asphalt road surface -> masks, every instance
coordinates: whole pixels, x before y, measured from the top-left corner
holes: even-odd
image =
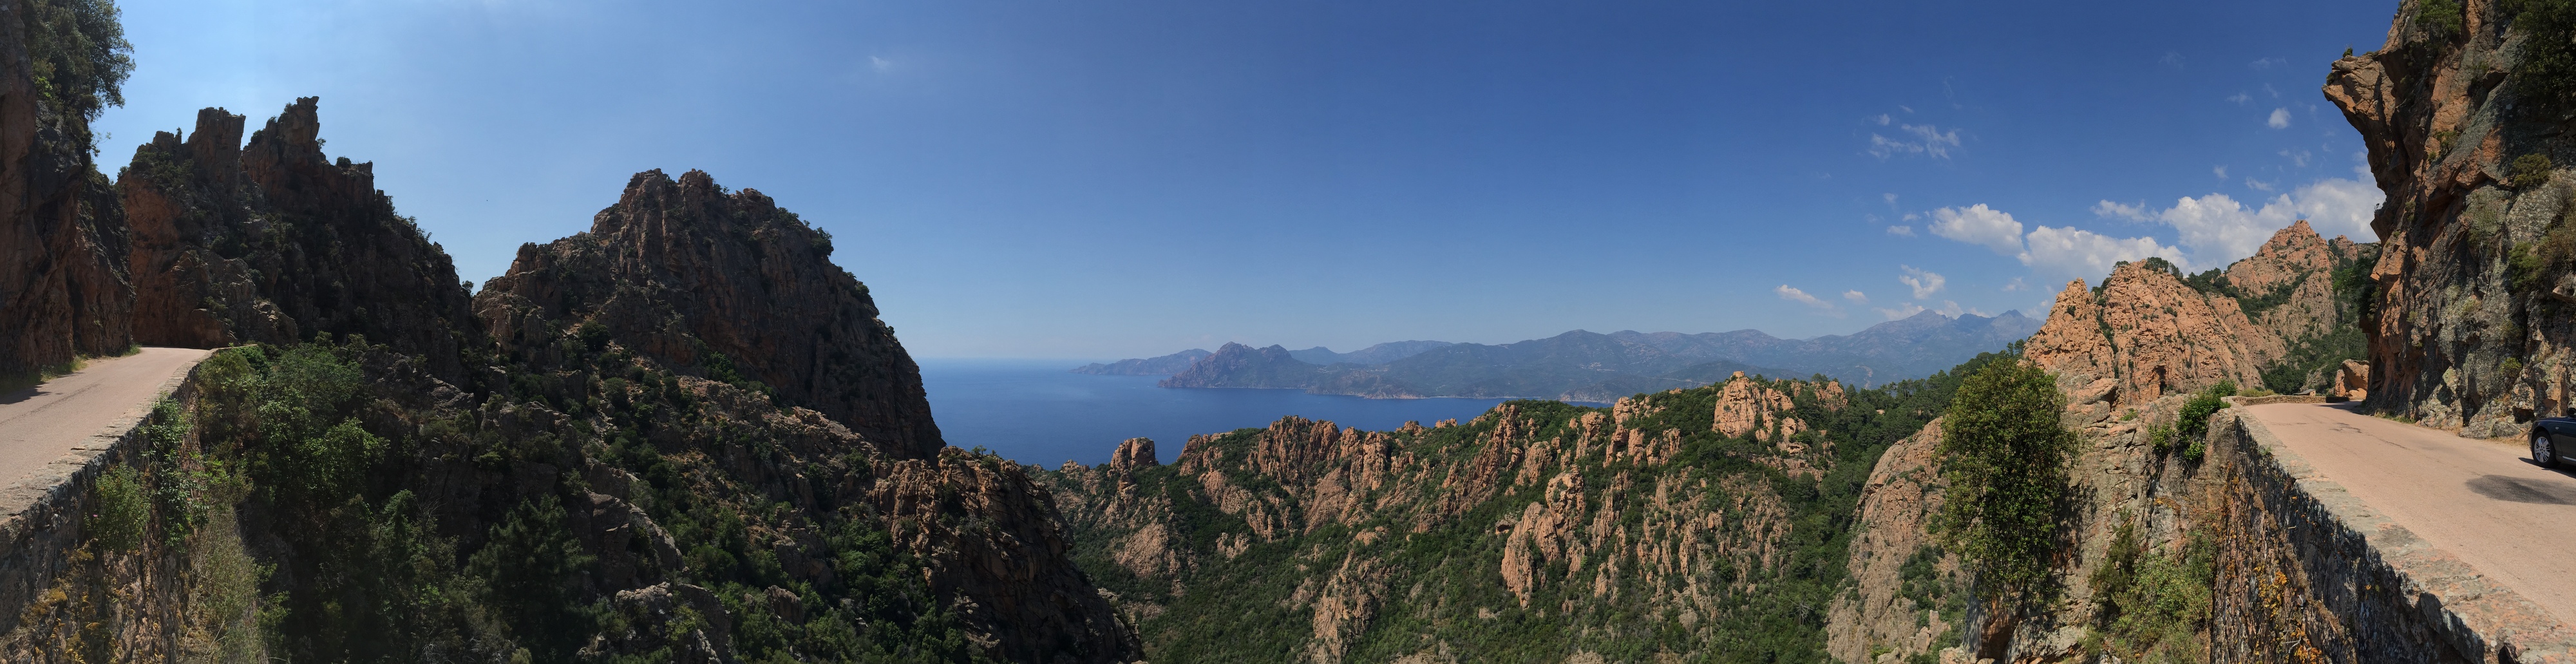
[[[170,379],[189,370],[212,351],[193,349],[148,347],[128,356],[90,361],[84,369],[31,388],[0,394],[0,487],[13,486],[67,454],[121,418],[145,414]]]
[[[2344,405],[2271,404],[2246,407],[2249,414],[2270,428],[2288,449],[2305,458],[2313,468],[2382,514],[2540,606],[2563,623],[2576,624],[2576,527],[2576,474],[2542,468],[2528,460],[2528,441],[2466,439],[2440,431],[2349,412]]]

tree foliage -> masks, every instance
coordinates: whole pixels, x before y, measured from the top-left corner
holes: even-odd
[[[1961,556],[1981,584],[2010,592],[2032,590],[2044,580],[2057,535],[2057,509],[2066,485],[2066,460],[2074,444],[2074,434],[2060,426],[2059,415],[2066,404],[2051,375],[2034,364],[2019,361],[1991,363],[1966,378],[1946,411],[1940,448],[1948,484],[1943,507],[1934,520],[1944,545]]]

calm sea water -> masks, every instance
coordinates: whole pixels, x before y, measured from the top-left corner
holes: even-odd
[[[1108,460],[1120,441],[1134,436],[1154,439],[1161,461],[1172,462],[1189,436],[1263,426],[1290,414],[1370,430],[1393,429],[1410,420],[1427,424],[1443,419],[1472,419],[1501,401],[1488,399],[1380,399],[1308,394],[1294,390],[1215,389],[1170,389],[1154,387],[1160,376],[1099,376],[1068,373],[1080,361],[984,360],[920,360],[924,382],[934,416],[947,443],[963,448],[982,446],[1013,460],[1052,468],[1068,460],[1094,465]]]

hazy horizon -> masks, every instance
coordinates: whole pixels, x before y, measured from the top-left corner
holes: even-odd
[[[835,260],[865,282],[911,352],[934,358],[1128,358],[1237,341],[1349,350],[1400,338],[1505,343],[1576,330],[1761,331],[1787,339],[1846,333],[1921,310],[2038,315],[2068,278],[2098,279],[2111,262],[2160,254],[2194,270],[2224,266],[2297,217],[2362,242],[2377,192],[2358,168],[2360,138],[2316,92],[2334,56],[2380,46],[2394,5],[2311,2],[2134,6],[2037,3],[1808,5],[1331,3],[1282,6],[1130,1],[1047,6],[982,2],[729,5],[422,0],[396,3],[120,2],[138,66],[124,97],[100,122],[103,169],[113,173],[153,131],[189,127],[199,107],[222,106],[259,124],[297,96],[319,96],[328,154],[374,164],[380,186],[456,257],[461,277],[480,283],[502,272],[519,246],[581,232],[635,171],[706,169],[727,187],[758,189],[838,237]]]

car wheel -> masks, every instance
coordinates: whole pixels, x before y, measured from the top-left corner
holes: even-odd
[[[2554,468],[2558,465],[2553,443],[2548,435],[2535,435],[2531,443],[2532,459],[2536,464],[2544,468]]]

